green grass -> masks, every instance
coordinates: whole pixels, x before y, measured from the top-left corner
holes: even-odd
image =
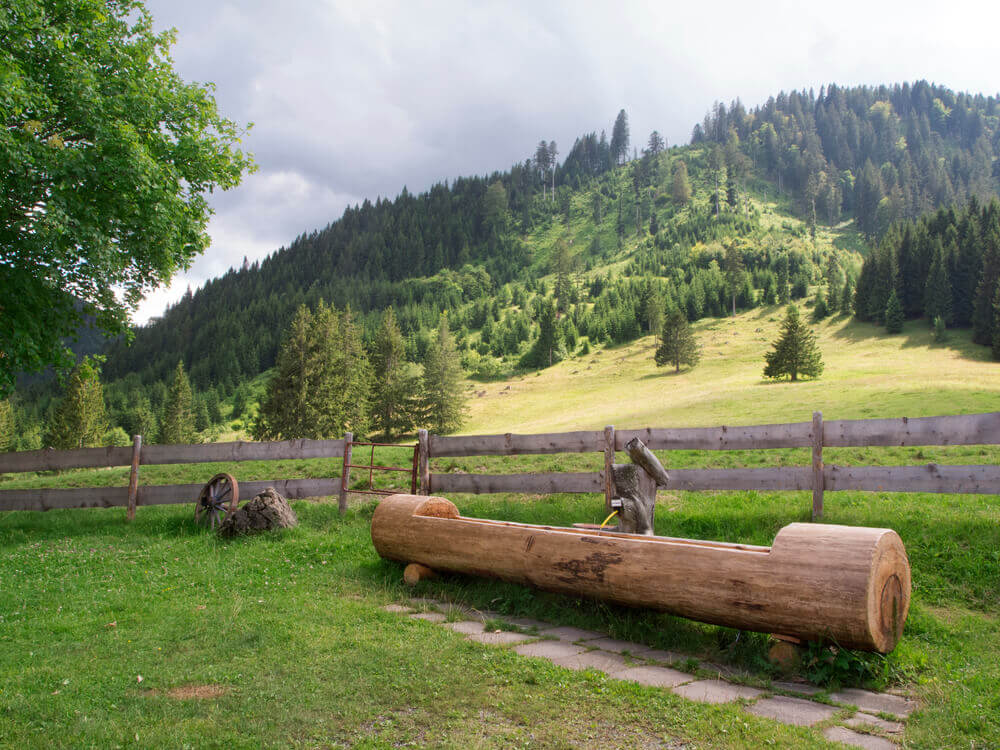
[[[466,641],[446,629],[383,612],[378,607],[417,593],[491,610],[591,628],[742,669],[740,680],[765,687],[777,674],[766,661],[767,637],[471,577],[449,576],[405,591],[399,566],[377,558],[367,528],[374,504],[362,498],[342,519],[332,503],[295,502],[301,526],[271,537],[222,542],[192,524],[192,504],[140,508],[135,523],[126,524],[123,509],[0,513],[0,745],[39,747],[384,747],[402,745],[461,747],[643,747],[689,743],[699,747],[822,746],[818,734],[746,715],[738,706],[709,707],[591,673],[581,674]],[[828,419],[913,416],[991,411],[1000,403],[998,366],[957,332],[945,346],[935,345],[926,327],[910,323],[901,336],[887,337],[871,326],[835,318],[817,326],[827,368],[821,380],[791,384],[762,382],[763,359],[783,311],[773,308],[695,325],[705,354],[698,368],[676,374],[653,367],[651,339],[569,360],[535,375],[477,386],[466,433],[762,423],[809,420],[817,408]],[[922,704],[907,724],[905,740],[909,748],[1000,746],[1000,619],[1000,504],[997,497],[828,493],[826,522],[895,528],[907,546],[915,583],[910,616],[902,642],[889,657],[860,657],[857,671],[838,675],[847,684],[902,687]],[[657,534],[769,545],[783,524],[809,519],[810,499],[803,493],[663,493],[658,497]],[[452,496],[465,515],[556,525],[603,520],[603,498],[596,496]],[[339,476],[341,460],[142,467],[144,484],[201,483],[219,470],[234,470],[239,480]],[[998,447],[965,446],[885,449],[828,449],[828,464],[998,463]],[[602,458],[598,454],[437,459],[435,472],[596,471]],[[661,452],[667,467],[808,465],[807,449],[749,452]],[[0,487],[126,485],[127,468],[1,477]],[[379,450],[378,463],[409,465],[407,448]],[[184,697],[197,686],[218,692],[211,698]]]

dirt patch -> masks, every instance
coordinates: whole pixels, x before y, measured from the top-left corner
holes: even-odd
[[[169,697],[180,700],[195,699],[209,699],[221,697],[229,692],[229,688],[225,686],[208,684],[206,685],[186,685],[173,688],[164,693]]]

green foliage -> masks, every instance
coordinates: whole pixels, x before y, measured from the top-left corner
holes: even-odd
[[[530,368],[542,368],[549,367],[565,358],[567,353],[561,330],[557,320],[556,306],[550,300],[544,300],[538,315],[539,335],[530,349],[521,360],[521,365]]]
[[[106,446],[117,446],[119,447],[131,445],[132,441],[128,434],[120,427],[116,426],[104,434],[101,440],[101,445]]]
[[[873,682],[880,683],[886,681],[888,661],[882,654],[858,652],[817,641],[805,643],[805,653],[802,659],[803,672],[809,681],[817,685],[837,688],[845,685],[862,684]]]
[[[814,333],[801,322],[797,307],[791,304],[782,323],[780,339],[773,344],[773,350],[765,354],[766,365],[763,373],[766,378],[778,379],[788,376],[795,382],[800,374],[818,379],[823,370],[823,364]]]
[[[829,316],[830,312],[827,302],[827,298],[822,287],[818,287],[814,301],[812,316],[812,320],[816,322],[820,321]]]
[[[904,320],[904,312],[895,288],[893,288],[890,293],[886,306],[884,316],[886,331],[891,334],[896,334],[902,332]]]
[[[164,409],[160,432],[159,441],[165,444],[189,444],[197,442],[195,409],[193,393],[190,382],[182,362],[178,362],[174,374],[168,393]]]
[[[393,311],[390,306],[385,312],[372,349],[371,363],[374,375],[370,400],[372,425],[374,431],[391,441],[398,435],[412,431],[418,417],[418,400],[419,379],[411,373],[409,364],[405,358],[405,344]]]
[[[681,365],[696,366],[700,358],[700,351],[691,326],[683,312],[675,307],[667,313],[659,339],[659,343],[654,356],[654,360],[657,366],[674,365],[676,373],[680,371]]]
[[[9,399],[0,399],[0,452],[11,451],[16,449],[16,429],[13,407]]]
[[[341,313],[321,300],[314,311],[302,306],[286,332],[276,368],[267,386],[258,417],[251,430],[256,440],[270,440],[304,438],[324,439],[342,436],[347,430],[359,437],[368,432],[368,396],[370,384],[370,366],[362,344],[360,332],[349,310]]]
[[[945,321],[942,317],[935,317],[933,321],[934,336],[934,340],[939,343],[942,343],[946,341],[948,337]]]
[[[100,366],[103,360],[99,357],[85,357],[70,374],[65,394],[55,408],[46,438],[47,445],[57,449],[68,449],[97,446],[108,428],[102,385],[100,379]]]
[[[437,334],[431,341],[425,358],[422,385],[422,399],[423,417],[429,430],[438,434],[446,434],[457,431],[461,427],[466,411],[466,398],[462,386],[462,371],[453,336],[450,332],[447,315],[442,315],[438,327]]]
[[[209,86],[186,83],[174,72],[169,54],[174,32],[155,33],[150,15],[139,0],[18,0],[4,9],[0,24],[0,78],[3,82],[3,121],[0,130],[0,211],[0,298],[19,300],[12,311],[5,310],[0,332],[0,394],[11,390],[16,374],[39,371],[48,364],[69,365],[62,339],[73,336],[84,315],[111,335],[127,332],[127,316],[145,293],[168,280],[208,246],[206,226],[210,211],[205,195],[217,187],[235,186],[253,162],[236,148],[243,130],[219,115]]]

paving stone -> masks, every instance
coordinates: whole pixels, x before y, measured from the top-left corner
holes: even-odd
[[[859,712],[843,723],[851,727],[869,726],[877,728],[893,734],[901,733],[904,727],[903,723],[896,721],[890,721],[863,712]]]
[[[633,656],[647,660],[666,663],[683,663],[690,657],[687,655],[671,651],[647,648],[639,652],[634,652]]]
[[[525,628],[537,628],[539,631],[551,627],[550,623],[547,623],[530,618],[516,617],[507,617],[502,615],[497,618],[506,622]]]
[[[649,650],[648,647],[642,644],[615,639],[607,637],[604,637],[586,641],[587,648],[598,648],[602,650],[618,653],[622,653],[627,652],[633,655]]]
[[[815,695],[821,692],[823,689],[807,683],[792,682],[782,681],[771,682],[774,689],[806,695]]]
[[[395,604],[385,605],[382,609],[387,612],[399,614],[404,614],[412,612],[412,608],[406,606]]]
[[[408,615],[413,619],[417,619],[435,623],[443,623],[446,619],[445,615],[433,612],[429,612],[427,613],[421,613]]]
[[[702,680],[683,685],[672,689],[674,693],[690,700],[709,703],[724,703],[734,701],[741,698],[748,699],[753,699],[761,695],[762,691],[760,690],[719,680]]]
[[[830,695],[831,700],[839,703],[855,705],[858,709],[870,713],[885,713],[901,718],[906,718],[916,707],[916,703],[903,697],[884,693],[878,693],[857,689],[846,689]]]
[[[616,679],[631,681],[644,685],[658,687],[674,687],[694,680],[692,675],[665,667],[642,665],[632,667],[614,675]]]
[[[552,663],[576,670],[582,670],[590,668],[603,672],[610,676],[617,677],[619,673],[624,671],[630,667],[622,656],[613,653],[595,650],[564,658],[554,659]]]
[[[444,623],[445,627],[467,635],[480,634],[484,632],[484,624],[480,621],[460,621],[456,622]]]
[[[424,606],[427,607],[435,607],[444,605],[445,603],[439,600],[428,598],[411,598],[410,601],[413,606],[418,607]]]
[[[898,745],[886,739],[872,735],[859,733],[840,726],[832,726],[823,731],[823,736],[828,740],[868,750],[898,750]]]
[[[763,699],[750,706],[745,710],[756,715],[774,719],[782,723],[800,726],[810,726],[830,718],[838,712],[837,708],[807,700],[782,696]]]
[[[568,626],[547,628],[541,631],[543,635],[553,636],[561,640],[572,642],[581,641],[587,641],[606,637],[604,634]]]
[[[506,631],[484,631],[482,632],[469,635],[468,639],[481,643],[491,645],[506,645],[531,640],[532,636]]]
[[[517,646],[514,650],[521,655],[547,659],[551,661],[575,656],[584,652],[585,648],[563,641],[556,641],[544,640]]]

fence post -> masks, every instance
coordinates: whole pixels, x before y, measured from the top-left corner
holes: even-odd
[[[419,495],[430,495],[429,445],[429,438],[427,429],[419,429],[417,434],[418,436],[418,461],[419,483]]]
[[[347,498],[350,474],[350,466],[352,454],[352,449],[353,433],[347,432],[344,439],[343,465],[339,498],[339,511],[342,516],[347,511]]]
[[[824,475],[823,454],[824,433],[822,413],[817,411],[813,413],[813,424],[812,428],[813,438],[812,453],[813,489],[812,521],[817,521],[821,519],[823,514]]]
[[[142,435],[135,435],[133,438],[133,447],[130,476],[128,491],[127,520],[130,521],[134,519],[136,510],[138,483],[138,477],[142,443]]]
[[[615,456],[615,428],[609,425],[604,428],[604,477],[606,508],[606,512],[610,513],[612,509],[611,504],[615,489],[612,468]]]

